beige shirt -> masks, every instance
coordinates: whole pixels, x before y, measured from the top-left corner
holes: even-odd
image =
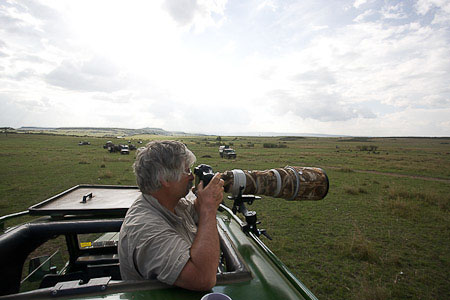
[[[194,240],[197,229],[196,223],[198,219],[194,206],[195,197],[191,192],[185,198],[181,198],[175,209],[176,215],[164,207],[152,196],[144,194],[140,195],[127,212],[120,232],[118,248],[121,275],[123,280],[157,279],[162,282],[172,285],[176,280],[190,257],[190,248]]]

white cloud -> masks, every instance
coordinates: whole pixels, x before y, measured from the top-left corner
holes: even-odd
[[[359,8],[360,6],[365,4],[367,1],[368,0],[355,0],[353,5],[355,8]]]
[[[257,7],[256,9],[259,11],[259,10],[268,9],[273,10],[271,11],[276,11],[278,7],[274,2],[275,1],[269,0],[263,0],[265,1],[261,1],[261,2]]]
[[[360,23],[360,22],[364,22],[367,18],[375,14],[375,12],[373,10],[369,9],[367,10],[366,10],[360,14],[355,18],[354,17],[354,21]]]
[[[383,7],[381,13],[385,19],[405,19],[408,17],[405,11],[404,10],[402,3],[398,3],[397,5],[387,5]]]
[[[83,62],[76,64],[68,61],[64,61],[55,69],[45,76],[45,80],[50,84],[70,90],[79,91],[96,91],[111,92],[126,88],[126,80],[111,63],[101,58],[95,57],[92,60]]]
[[[163,6],[178,25],[183,26],[188,28],[193,27],[195,28],[196,32],[202,32],[207,26],[216,26],[221,24],[227,0],[164,0]]]

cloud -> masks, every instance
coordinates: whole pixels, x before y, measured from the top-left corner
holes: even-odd
[[[375,114],[368,108],[363,107],[362,105],[348,104],[343,102],[339,95],[335,94],[315,93],[307,95],[296,95],[284,90],[276,90],[270,92],[267,96],[269,100],[266,102],[271,103],[271,107],[280,114],[283,115],[290,112],[302,119],[313,119],[323,122],[340,121],[344,121],[360,117],[365,118],[376,118]]]
[[[54,114],[52,120],[58,120],[61,112],[56,109],[54,105],[48,98],[44,97],[38,99],[34,99],[31,97],[21,97],[12,93],[0,92],[0,103],[2,104],[2,108],[0,111],[0,126],[10,126],[16,128],[23,126],[30,125],[41,126],[38,124],[49,124],[48,120],[44,120],[49,118],[47,114]]]
[[[355,8],[359,8],[360,6],[365,4],[367,1],[368,0],[355,0],[353,5]]]
[[[21,61],[35,63],[44,63],[48,62],[48,61],[41,57],[37,55],[27,54],[19,54],[14,56],[14,60],[17,61]]]
[[[189,24],[193,21],[196,14],[200,6],[197,4],[197,0],[165,0],[164,6],[172,17],[179,25],[183,26]]]
[[[256,9],[259,11],[260,10],[266,9],[270,9],[272,11],[276,11],[278,7],[277,4],[273,3],[275,2],[271,0],[264,0],[258,5]]]
[[[21,80],[29,78],[34,77],[37,75],[35,71],[35,70],[28,68],[17,73],[12,76],[8,77],[17,80]]]
[[[323,67],[313,70],[311,70],[300,73],[292,77],[292,80],[298,82],[318,85],[323,86],[331,85],[336,83],[335,75],[327,68]]]
[[[56,12],[52,9],[46,6],[40,4],[36,1],[23,1],[19,2],[11,1],[3,1],[0,5],[0,27],[8,34],[14,35],[16,41],[20,41],[20,39],[27,39],[27,42],[42,46],[42,42],[40,39],[48,32],[57,32],[63,27],[63,23],[59,23],[58,26],[54,26],[56,22],[59,18]]]
[[[371,9],[367,9],[369,10],[366,10],[360,14],[356,16],[353,20],[353,21],[358,23],[368,21],[370,17],[374,16],[377,13],[373,10]]]
[[[45,78],[46,82],[52,85],[61,87],[68,90],[93,92],[97,91],[102,92],[113,92],[121,89],[126,86],[126,79],[119,73],[114,64],[106,59],[95,56],[90,61],[78,62],[64,61],[55,69],[46,75]]]
[[[133,93],[126,91],[128,92],[108,93],[100,93],[93,96],[93,99],[100,100],[108,103],[123,104],[130,103],[130,102],[133,98]]]
[[[402,3],[400,3],[396,5],[388,5],[383,7],[381,11],[383,18],[388,19],[404,19],[408,18],[407,14],[406,13],[403,9],[403,7]]]
[[[195,27],[196,31],[199,32],[203,31],[207,26],[217,26],[223,21],[222,17],[228,0],[218,0],[214,1],[204,0],[165,0],[163,7],[178,25],[190,28],[191,27]]]
[[[424,16],[431,13],[433,15],[432,24],[438,25],[449,26],[450,24],[450,3],[445,0],[418,0],[414,6],[417,13]]]

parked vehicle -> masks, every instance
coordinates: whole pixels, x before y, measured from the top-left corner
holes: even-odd
[[[219,153],[220,157],[223,157],[223,151],[225,148],[229,148],[229,146],[224,145],[220,145],[222,146],[219,146]]]
[[[127,145],[119,145],[121,146],[120,153],[123,154],[128,155],[130,152],[129,146]]]
[[[237,155],[236,154],[235,150],[231,148],[227,148],[229,149],[224,149],[223,152],[223,157],[229,159],[235,159]]]
[[[227,158],[229,159],[234,158],[232,159],[236,158],[236,154],[235,150],[231,148],[227,145],[221,145],[223,146],[219,146],[219,154],[221,158]]]

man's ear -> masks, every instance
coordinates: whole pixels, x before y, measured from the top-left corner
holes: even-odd
[[[167,181],[163,180],[159,181],[161,182],[162,187],[166,188],[170,187],[170,183]]]

